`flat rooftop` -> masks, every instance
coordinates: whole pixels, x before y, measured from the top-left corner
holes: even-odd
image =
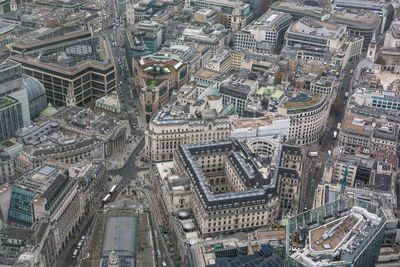
[[[227,78],[228,75],[226,73],[220,72],[215,71],[204,68],[200,68],[194,75],[195,77],[199,77],[207,79],[214,79],[221,80]]]
[[[288,30],[288,33],[296,33],[306,35],[310,35],[325,38],[334,39],[338,39],[345,31],[346,27],[342,25],[334,23],[324,22],[315,19],[304,17],[299,20],[291,25]]]
[[[25,174],[19,178],[15,181],[14,186],[18,187],[25,190],[30,191],[36,194],[41,195],[45,193],[59,176],[61,174],[59,169],[49,166],[44,165],[33,170]]]
[[[238,129],[243,128],[247,128],[260,127],[265,126],[272,125],[275,120],[279,120],[288,119],[287,117],[280,115],[276,114],[278,115],[266,115],[265,117],[255,118],[254,119],[250,118],[238,118],[240,117],[231,118],[231,123],[232,121],[233,128]]]
[[[387,218],[382,209],[372,203],[353,198],[340,198],[320,207],[308,211],[290,218],[288,222],[288,228],[287,253],[291,259],[300,263],[304,266],[337,266],[348,265],[354,262],[374,238],[380,238],[376,235],[385,228]]]
[[[300,92],[294,97],[288,100],[284,103],[284,107],[288,109],[294,109],[308,107],[313,106],[317,104],[323,99],[323,95],[312,93]]]
[[[108,46],[102,37],[97,36],[66,42],[65,42],[22,54],[13,56],[15,60],[19,61],[19,57],[22,60],[27,60],[30,62],[35,62],[57,67],[63,69],[71,70],[76,69],[87,62],[98,63],[96,64],[105,65],[110,64],[110,59],[109,59],[106,51]]]

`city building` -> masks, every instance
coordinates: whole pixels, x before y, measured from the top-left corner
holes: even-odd
[[[156,22],[152,21],[141,21],[129,27],[125,32],[125,54],[129,69],[130,69],[133,74],[133,58],[136,56],[143,56],[154,53],[158,51],[162,43],[162,26]]]
[[[143,204],[126,199],[122,199],[106,206],[107,209],[103,212],[97,214],[90,232],[88,235],[88,240],[81,255],[91,255],[88,257],[81,257],[80,266],[90,266],[94,265],[107,266],[121,266],[132,267],[140,265],[155,267],[156,265],[155,261],[156,257],[150,213],[147,207]]]
[[[96,138],[101,144],[101,149],[105,158],[115,153],[120,151],[125,147],[127,139],[129,135],[129,125],[127,120],[120,120],[114,117],[105,115],[104,113],[96,112],[92,110],[74,106],[71,106],[62,108],[47,120],[57,123],[61,130],[65,135],[86,136],[90,136]],[[77,155],[75,160],[78,160]]]
[[[20,154],[16,157],[15,164],[16,172],[21,175],[44,164],[45,160],[52,159],[62,162],[73,164],[86,159],[90,159],[92,151],[100,147],[101,149],[101,142],[92,136],[81,135],[78,137],[71,135],[65,135],[58,129],[58,125],[54,125],[53,123],[44,123],[44,124],[25,129],[17,133],[17,136],[23,140],[30,140],[24,142],[24,147]],[[51,132],[46,131],[49,126],[51,127]]]
[[[16,131],[23,127],[23,119],[21,103],[16,99],[8,96],[0,97],[0,141],[4,141],[14,136]]]
[[[378,14],[381,20],[379,28],[379,34],[383,34],[390,26],[395,16],[395,11],[392,3],[383,1],[373,1],[369,0],[365,1],[349,0],[335,0],[333,3],[332,9],[335,10],[343,8],[354,9],[360,9],[374,12],[374,13]]]
[[[217,21],[223,25],[228,28],[236,29],[244,27],[249,22],[252,17],[252,13],[250,10],[250,5],[241,1],[217,0],[185,0],[186,5],[194,8],[194,10],[198,10],[206,8],[210,9],[211,8],[217,10],[218,14],[218,18]]]
[[[223,104],[224,106],[230,104],[231,102],[234,106],[239,115],[243,115],[243,111],[248,101],[248,96],[251,91],[252,91],[251,87],[238,81],[229,81],[231,82],[221,84],[220,87],[219,92],[222,97]]]
[[[211,50],[211,55],[214,56],[220,53],[229,43],[231,35],[229,30],[226,29],[220,25],[216,24],[211,26],[197,26],[191,25],[187,27],[183,30],[182,35],[183,39],[188,42],[194,42],[200,45],[208,46]]]
[[[193,193],[192,202],[192,211],[201,236],[214,236],[220,233],[231,233],[248,229],[252,229],[272,224],[278,216],[279,211],[278,172],[281,137],[265,137],[261,139],[248,139],[248,143],[235,140],[216,142],[187,144],[179,146],[174,155],[174,172],[190,178]]]
[[[260,138],[266,136],[282,135],[283,137],[287,139],[289,138],[290,124],[290,119],[286,117],[282,116],[278,114],[269,114],[262,117],[252,118],[248,118],[236,116],[230,116],[231,126],[230,137],[238,139],[254,138],[256,137]]]
[[[216,23],[217,19],[217,11],[214,9],[208,8],[204,8],[196,11],[193,15],[193,18],[192,16],[193,21],[201,23],[208,24],[212,25]]]
[[[247,240],[243,240],[235,238],[223,238],[223,239],[204,241],[196,243],[190,250],[193,261],[195,266],[204,267],[219,267],[230,266],[236,264],[255,266],[271,266],[282,267],[284,266],[284,262],[280,253],[280,248],[274,248],[269,244],[279,243],[279,241],[274,239]]]
[[[46,164],[31,171],[18,178],[12,185],[6,184],[0,186],[0,200],[1,198],[0,212],[3,219],[2,225],[4,238],[1,240],[2,244],[0,248],[0,263],[7,263],[12,265],[16,263],[21,264],[15,266],[53,266],[57,257],[65,246],[73,239],[72,237],[82,219],[97,209],[107,188],[107,172],[102,162],[83,161],[75,165],[66,164],[55,161],[48,161]],[[4,241],[16,239],[21,241],[17,242]],[[23,234],[26,232],[32,232],[33,236]]]
[[[352,266],[368,266],[373,265],[377,262],[381,245],[382,244],[387,218],[383,210],[372,203],[352,198],[341,198],[317,208],[305,212],[297,215],[290,218],[287,225],[286,240],[286,266],[335,266],[339,265]]]
[[[180,89],[189,79],[188,65],[177,59],[168,55],[155,54],[136,59],[133,64],[135,81],[138,86],[137,90],[139,97],[139,108],[142,118],[148,123],[154,115],[164,104],[168,102],[172,93],[173,89]]]
[[[327,96],[313,93],[299,92],[291,98],[284,101],[282,103],[278,108],[278,113],[282,115],[290,118],[290,126],[289,141],[291,140],[298,145],[307,145],[318,141],[323,133],[324,128],[330,111],[330,101]]]
[[[14,162],[10,155],[5,151],[2,149],[0,149],[0,184],[6,183],[7,182],[15,178],[15,173]]]
[[[24,74],[32,76],[40,81],[46,89],[47,100],[54,106],[79,105],[83,105],[94,99],[101,97],[116,89],[115,70],[113,61],[111,58],[111,49],[108,42],[102,37],[96,37],[82,38],[68,42],[61,41],[60,43],[45,49],[38,49],[26,53],[13,55],[11,58],[20,63]]]
[[[282,46],[284,42],[284,38],[286,31],[292,22],[292,17],[288,14],[276,11],[269,10],[265,13],[259,18],[248,25],[240,32],[236,33],[235,38],[235,49],[242,51],[256,51],[259,44],[263,44],[268,43],[273,48],[271,52],[279,52],[279,50]]]
[[[280,1],[277,1],[272,4],[270,10],[277,11],[289,14],[292,16],[294,21],[295,21],[303,17],[307,17],[320,20],[328,15],[327,10],[324,5],[327,2],[321,1],[311,1],[307,2],[293,1],[289,1],[284,0]]]
[[[347,32],[350,34],[364,37],[363,46],[363,50],[367,49],[374,35],[378,34],[381,20],[377,14],[371,11],[359,9],[342,8],[334,11],[333,12],[330,17],[330,21],[334,23],[346,25],[347,27]]]
[[[230,121],[228,117],[201,118],[191,117],[184,112],[171,108],[169,111],[167,108],[159,111],[158,112],[149,123],[149,127],[145,131],[145,155],[155,161],[173,160],[174,151],[181,145],[200,142],[209,142],[218,139],[228,138],[230,135]]]
[[[21,38],[11,45],[10,49],[13,54],[19,54],[28,52],[36,50],[65,42],[67,42],[81,39],[91,37],[91,34],[89,30],[87,30],[85,23],[75,20],[61,25],[54,28],[47,27],[43,27],[27,34]]]
[[[95,103],[95,107],[110,113],[115,114],[120,114],[121,112],[121,104],[118,95],[115,93],[114,93],[110,95],[107,95],[96,100]]]
[[[346,34],[346,26],[333,23],[318,21],[319,20],[304,17],[290,25],[285,35],[286,45],[292,45],[299,44],[313,47],[322,49],[327,48],[331,52],[335,51],[342,45],[342,41]]]
[[[30,123],[31,116],[30,118],[29,101],[28,94],[28,90],[35,88],[28,88],[24,87],[22,73],[21,68],[21,64],[9,59],[6,59],[0,63],[0,97],[7,96],[16,100],[20,104],[22,119],[23,126],[28,126]],[[18,120],[15,120],[15,123],[18,124]],[[7,117],[3,117],[3,121],[4,119]]]

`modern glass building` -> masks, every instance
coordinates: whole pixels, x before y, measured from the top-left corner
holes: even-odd
[[[288,220],[286,232],[286,245],[287,267],[318,266],[350,266],[355,267],[374,266],[378,259],[381,245],[383,240],[387,218],[382,209],[371,203],[357,199],[351,198],[341,198],[322,206],[297,215]]]
[[[23,125],[22,111],[21,104],[17,99],[7,96],[3,97],[0,97],[0,141],[3,141],[14,136],[16,130],[20,129]]]
[[[41,166],[27,173],[16,180],[13,186],[12,190],[8,215],[8,222],[24,226],[31,226],[37,217],[51,216],[54,212],[63,202],[76,181],[72,179],[70,179],[68,174],[62,170],[49,166]]]

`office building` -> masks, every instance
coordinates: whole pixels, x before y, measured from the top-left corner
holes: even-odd
[[[286,13],[292,16],[294,21],[298,20],[303,17],[307,17],[319,20],[323,17],[327,15],[327,9],[325,9],[323,1],[309,1],[305,2],[295,1],[289,1],[283,0],[281,1],[277,1],[272,4],[270,10],[277,11],[281,12]]]
[[[211,8],[217,10],[218,14],[217,21],[226,27],[238,30],[248,24],[252,17],[252,13],[250,10],[250,5],[241,1],[219,0],[186,0],[186,5],[190,5],[192,7],[196,10],[207,8],[209,9]]]
[[[346,26],[327,22],[317,21],[319,20],[304,17],[299,20],[293,23],[288,29],[285,36],[286,45],[291,46],[297,44],[304,45],[319,49],[327,49],[331,52],[338,50],[342,44],[343,39],[346,35]]]
[[[3,141],[13,137],[16,131],[23,127],[23,120],[21,103],[17,99],[7,96],[3,96],[5,97],[0,97],[0,141]]]
[[[128,66],[133,74],[133,58],[136,56],[143,56],[157,52],[161,46],[162,42],[162,25],[156,22],[152,21],[141,21],[129,27],[125,32],[125,55],[127,60]]]
[[[21,175],[44,164],[46,160],[51,159],[67,163],[74,164],[80,161],[91,159],[91,152],[96,149],[102,146],[101,142],[92,136],[86,136],[82,134],[78,137],[71,135],[64,134],[58,129],[58,125],[51,123],[45,123],[40,125],[34,125],[33,127],[19,131],[17,134],[18,139],[25,140],[23,149],[20,154],[16,157],[15,164],[17,173]],[[46,131],[48,127],[51,127],[50,131]]]
[[[2,149],[0,149],[0,184],[6,183],[7,182],[15,178],[15,174],[14,161],[11,157],[9,153]]]
[[[334,10],[330,17],[330,21],[334,23],[346,25],[347,27],[347,32],[352,35],[364,37],[363,46],[363,50],[366,50],[374,36],[379,33],[379,28],[381,20],[377,14],[371,11],[365,10],[345,8]]]
[[[85,216],[89,216],[99,206],[107,188],[107,173],[103,163],[83,161],[78,164],[72,165],[49,160],[46,164],[31,171],[19,178],[11,185],[5,184],[0,187],[0,211],[3,221],[4,228],[1,234],[5,233],[5,238],[12,239],[16,236],[21,242],[11,244],[1,239],[2,245],[0,248],[1,263],[14,264],[18,261],[19,266],[54,266],[56,258],[73,238],[73,234],[79,224]],[[27,231],[33,235],[23,235]]]
[[[230,123],[229,118],[219,118],[217,117],[204,119],[202,118],[191,117],[181,111],[174,109],[163,109],[158,112],[149,123],[149,127],[145,131],[145,154],[153,160],[158,161],[172,160],[174,151],[181,145],[200,142],[209,142],[213,140],[227,138],[230,136]]]
[[[279,212],[278,171],[281,147],[281,136],[265,137],[261,139],[248,139],[247,143],[234,140],[215,142],[180,145],[174,155],[174,172],[190,178],[193,193],[192,202],[192,210],[201,236],[215,236],[221,233],[230,233],[271,225],[277,217]]]
[[[220,87],[219,92],[222,97],[224,106],[230,104],[231,102],[234,106],[236,110],[239,115],[243,115],[243,111],[248,101],[248,96],[251,91],[251,90],[250,86],[243,84],[243,83],[231,81],[231,82],[221,84]]]
[[[62,108],[55,114],[48,119],[51,122],[57,123],[60,129],[65,135],[90,136],[95,138],[100,142],[104,157],[110,156],[114,153],[120,151],[125,147],[128,136],[129,125],[127,120],[120,120],[114,117],[98,112],[92,110],[74,106]],[[75,161],[76,161],[84,157],[85,153],[75,157]]]
[[[159,54],[155,54],[153,55],[145,56],[139,59],[135,59],[133,63],[135,81],[138,86],[137,90],[139,97],[139,108],[142,118],[148,123],[154,115],[163,105],[169,101],[173,89],[178,89],[189,80],[188,64],[184,63],[169,55]]]
[[[286,31],[292,22],[292,17],[288,14],[276,11],[269,10],[259,18],[248,25],[240,32],[236,33],[235,38],[235,49],[242,51],[256,51],[259,44],[263,44],[268,43],[273,49],[271,51],[277,53],[282,46],[284,42],[284,38]]]
[[[256,137],[261,138],[267,136],[281,135],[285,138],[289,138],[290,124],[290,119],[284,116],[277,114],[269,114],[262,117],[255,118],[251,118],[235,116],[234,115],[230,116],[231,126],[230,136],[237,139],[255,138]]]
[[[289,140],[291,140],[298,145],[304,145],[313,143],[319,140],[323,132],[330,109],[330,101],[328,97],[329,96],[312,93],[300,92],[291,98],[284,101],[282,103],[278,108],[278,113],[284,116],[288,116],[290,119],[290,127]]]
[[[44,86],[46,90],[47,100],[54,106],[79,105],[83,105],[94,99],[103,96],[116,88],[116,82],[114,65],[111,56],[111,49],[108,42],[102,37],[96,37],[82,38],[73,41],[60,43],[43,50],[40,49],[21,54],[10,56],[14,60],[21,63],[24,74],[32,76],[40,81]]]
[[[6,59],[0,63],[0,96],[7,96],[17,100],[21,105],[21,113],[23,122],[23,126],[28,126],[31,120],[29,107],[29,99],[28,94],[30,94],[29,90],[34,88],[24,87],[21,66],[22,65],[10,59]]]
[[[14,43],[10,47],[12,53],[16,54],[24,53],[55,45],[58,45],[62,43],[81,39],[91,37],[91,32],[87,28],[84,22],[76,21],[71,21],[54,28],[42,27],[30,33],[19,39]]]
[[[305,212],[290,218],[287,225],[286,252],[287,258],[286,263],[288,267],[295,266],[372,266],[376,264],[378,257],[384,234],[387,218],[382,208],[368,202],[352,198],[341,198],[317,208]]]
[[[379,34],[383,34],[390,26],[395,16],[395,11],[392,3],[383,1],[378,1],[368,0],[364,1],[352,0],[334,0],[333,3],[332,9],[335,10],[343,8],[356,9],[360,9],[374,12],[379,16],[381,20],[379,28]]]

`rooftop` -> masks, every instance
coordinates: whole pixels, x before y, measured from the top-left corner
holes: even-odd
[[[293,23],[288,29],[288,33],[296,33],[321,37],[331,39],[331,40],[341,38],[339,37],[346,32],[346,26],[334,23],[320,21],[312,18],[304,17],[299,20]]]
[[[342,264],[349,264],[354,262],[363,250],[379,231],[383,230],[386,224],[387,219],[382,209],[371,203],[356,199],[350,198],[340,198],[323,206],[298,215],[289,219],[287,229],[289,232],[289,245],[287,248],[287,253],[291,259],[296,261],[306,266],[330,266]]]
[[[288,109],[298,109],[306,107],[314,106],[320,102],[324,99],[323,95],[312,93],[300,92],[295,96],[284,103],[284,107]]]
[[[6,96],[4,97],[0,97],[0,109],[6,108],[8,106],[12,105],[19,102],[15,99],[11,97]]]
[[[13,56],[13,60],[22,61],[26,60],[29,62],[35,62],[57,67],[62,69],[73,70],[88,62],[96,63],[102,65],[106,65],[110,64],[110,60],[107,57],[106,49],[103,49],[107,42],[101,37],[97,36],[57,44],[33,51],[18,55]]]
[[[53,183],[59,180],[63,180],[67,178],[60,170],[50,166],[44,165],[33,170],[25,174],[19,178],[15,181],[14,186],[34,193],[38,195],[45,195],[46,192],[54,190]]]
[[[332,13],[330,17],[330,21],[347,25],[350,27],[354,28],[354,27],[366,29],[373,29],[379,25],[380,21],[379,15],[374,12],[366,10],[361,9],[341,8],[336,10]]]

